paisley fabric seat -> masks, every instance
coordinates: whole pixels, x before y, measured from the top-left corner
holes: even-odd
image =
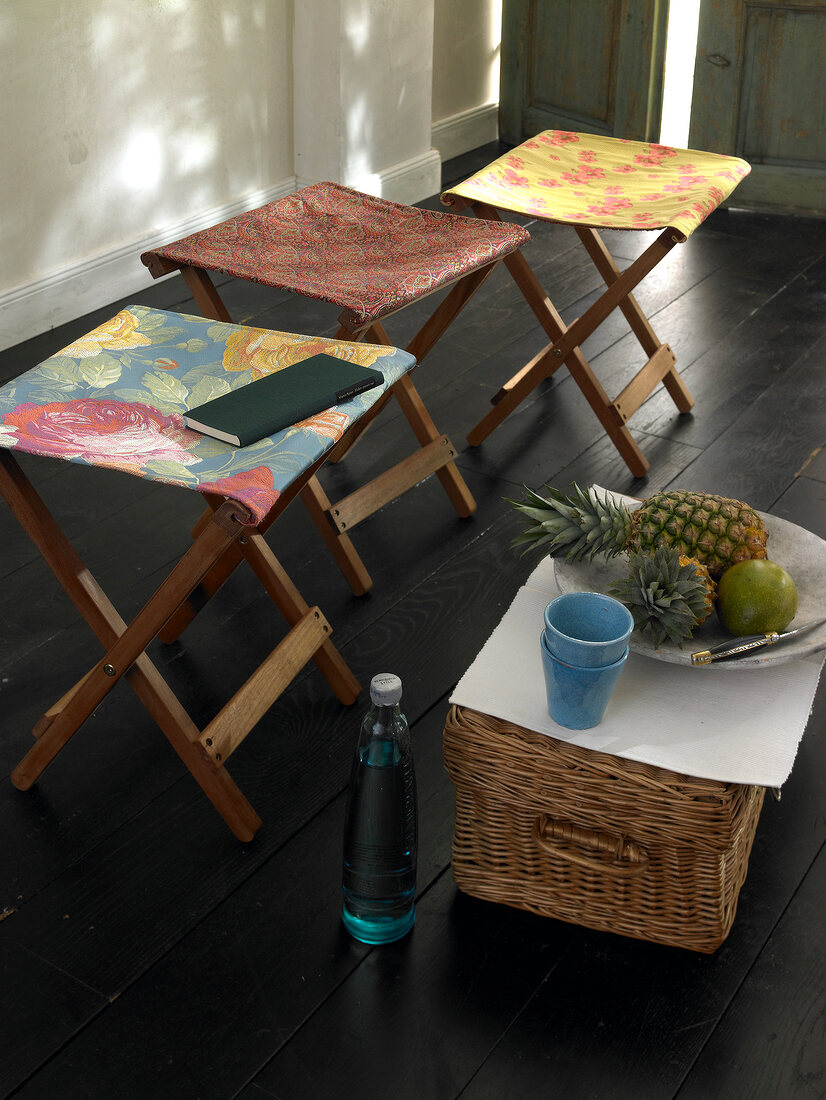
[[[0,388],[0,492],[106,651],[96,666],[43,715],[34,730],[37,740],[11,775],[16,787],[27,789],[119,680],[125,677],[236,836],[249,841],[261,821],[225,769],[226,760],[307,662],[313,659],[342,703],[354,703],[361,687],[330,640],[331,628],[318,607],[308,606],[267,544],[263,534],[313,478],[335,446],[416,363],[411,355],[391,347],[267,331],[132,305],[52,357]],[[87,569],[17,461],[15,452],[106,468],[203,494],[208,508],[193,532],[193,543],[128,627]],[[173,641],[242,560],[246,560],[289,624],[288,633],[205,729],[198,729],[144,650],[155,637]],[[384,384],[246,447],[236,448],[188,429],[182,417],[188,409],[320,352],[376,368],[384,375]]]
[[[327,181],[308,186],[287,197],[143,254],[141,259],[155,278],[180,270],[204,316],[222,320],[232,319],[209,273],[216,272],[336,305],[341,309],[336,337],[392,344],[383,323],[387,318],[436,291],[446,291],[433,313],[406,347],[419,364],[500,260],[514,252],[530,238],[525,229],[497,220],[491,222],[408,206],[376,197]],[[371,580],[352,558],[344,538],[355,525],[429,475],[436,473],[459,516],[470,516],[477,505],[454,461],[458,453],[448,437],[440,433],[407,373],[333,453],[330,460],[336,462],[393,396],[397,399],[420,445],[416,453],[333,505],[316,481],[311,482],[302,498],[355,593],[368,590]]]
[[[631,292],[676,244],[682,243],[730,194],[751,169],[745,161],[730,156],[601,136],[547,130],[510,151],[441,196],[444,204],[459,209],[470,206],[480,218],[489,220],[512,215],[572,226],[608,289],[573,323],[566,326],[521,251],[504,261],[551,342],[492,397],[493,407],[467,436],[469,444],[478,445],[543,381],[565,363],[632,473],[641,478],[650,466],[626,425],[628,420],[662,381],[680,412],[689,412],[694,401],[675,367],[676,357],[667,343],[661,343]],[[582,352],[582,344],[617,307],[621,310],[648,359],[616,398],[611,400]],[[660,230],[657,238],[621,273],[601,237],[599,230]]]

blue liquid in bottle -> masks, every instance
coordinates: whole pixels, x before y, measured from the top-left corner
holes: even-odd
[[[403,937],[414,924],[417,850],[417,811],[415,777],[408,724],[399,707],[401,683],[397,676],[382,673],[371,681],[371,708],[362,723],[350,783],[344,833],[343,870],[343,924],[356,939],[369,944],[387,943]]]

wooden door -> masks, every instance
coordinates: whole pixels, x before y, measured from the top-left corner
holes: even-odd
[[[560,129],[645,140],[656,140],[659,132],[667,23],[667,0],[504,0],[501,56],[500,139],[516,144],[544,129]]]
[[[737,187],[737,204],[816,213],[826,213],[826,142],[824,77],[826,73],[826,0],[702,0],[689,143],[692,147],[742,156],[752,165],[752,174]]]

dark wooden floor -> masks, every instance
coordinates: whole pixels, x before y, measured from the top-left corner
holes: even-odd
[[[480,505],[473,520],[458,520],[433,479],[373,516],[353,536],[376,582],[368,597],[353,598],[298,505],[274,528],[270,542],[307,599],[323,608],[345,657],[364,684],[375,671],[394,670],[403,677],[419,781],[421,836],[417,922],[410,937],[375,950],[348,939],[339,921],[342,797],[362,706],[339,706],[315,671],[305,670],[233,757],[230,769],[265,821],[252,844],[236,843],[129,691],[114,691],[29,793],[15,791],[8,773],[29,745],[33,722],[98,658],[97,646],[3,505],[0,670],[0,891],[0,1093],[39,1100],[375,1097],[414,1098],[812,1098],[825,1096],[826,700],[822,687],[783,800],[765,805],[734,929],[712,957],[593,932],[460,896],[451,879],[452,790],[441,762],[441,734],[450,692],[536,562],[509,548],[517,524],[503,499],[530,485],[592,482],[639,494],[666,486],[700,487],[733,495],[826,534],[826,222],[721,210],[645,282],[638,297],[675,353],[697,404],[694,416],[679,418],[664,393],[652,397],[630,423],[653,466],[646,482],[632,480],[566,372],[540,390],[479,449],[463,445],[499,383],[539,347],[539,331],[504,271],[496,274],[416,374],[437,424],[464,450],[460,463]],[[25,468],[117,607],[129,619],[185,547],[200,504],[195,495],[108,472],[31,459]],[[154,658],[195,719],[202,724],[283,632],[279,617],[250,575],[239,571],[177,645],[151,647]],[[575,317],[596,296],[597,280],[570,231],[533,223],[528,253],[564,316]],[[223,286],[236,319],[282,330],[333,332],[336,312],[246,284]],[[410,448],[404,421],[389,414],[325,481],[336,494]],[[12,378],[113,313],[116,304],[0,355],[0,378]],[[589,349],[606,388],[617,391],[637,353],[620,320],[610,319]],[[197,313],[179,277],[134,294],[132,300]],[[387,327],[402,346],[423,314],[412,308]],[[639,253],[641,238],[617,233],[610,241],[622,262]],[[448,183],[477,165],[469,158],[449,165]]]

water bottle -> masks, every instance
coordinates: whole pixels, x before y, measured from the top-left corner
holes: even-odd
[[[373,677],[370,687],[371,706],[361,724],[348,795],[343,848],[343,924],[356,939],[369,944],[389,943],[405,935],[414,923],[417,849],[417,808],[415,778],[410,735],[407,722],[399,707],[403,687],[398,675],[382,674]]]

